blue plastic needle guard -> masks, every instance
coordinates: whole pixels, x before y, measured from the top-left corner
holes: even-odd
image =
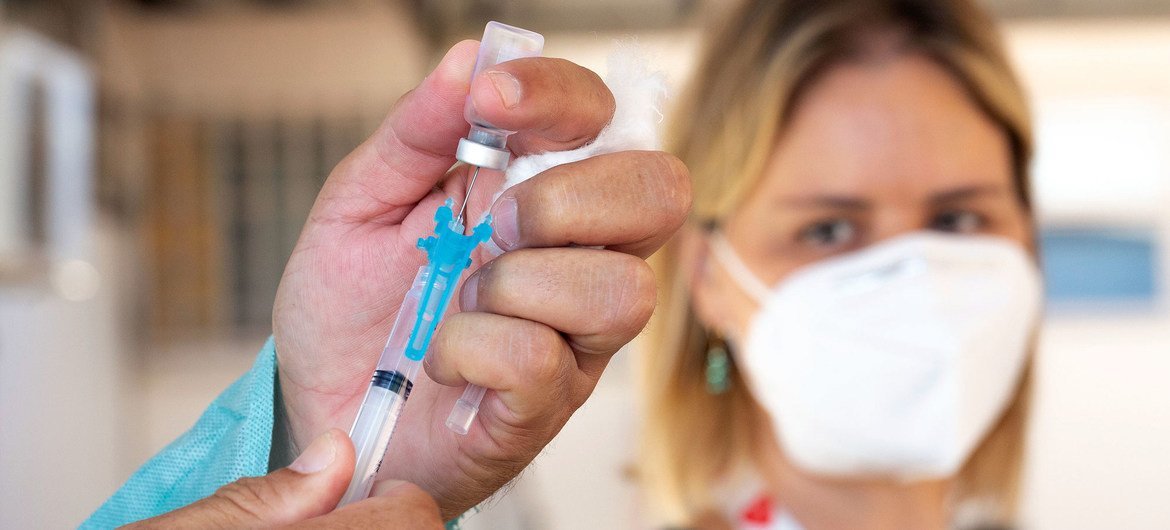
[[[492,232],[490,215],[474,228],[471,234],[463,235],[463,226],[453,222],[453,200],[449,199],[437,209],[434,217],[436,224],[435,235],[419,239],[417,246],[428,254],[428,280],[419,304],[418,314],[405,353],[406,358],[417,361],[422,359],[428,347],[433,333],[446,310],[461,275],[471,264],[470,254],[480,244],[490,238]],[[422,317],[433,305],[435,317],[429,322]],[[435,283],[443,280],[443,288],[436,294]],[[423,341],[417,341],[418,333],[424,333]],[[437,302],[430,299],[436,295],[441,297]]]

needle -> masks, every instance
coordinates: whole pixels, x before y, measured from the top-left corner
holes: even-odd
[[[463,223],[463,218],[467,203],[479,172],[480,166],[476,166],[467,188],[463,202],[456,218],[456,222],[462,225]]]

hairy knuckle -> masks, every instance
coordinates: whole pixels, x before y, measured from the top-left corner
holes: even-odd
[[[489,263],[479,281],[479,297],[477,301],[481,307],[489,310],[513,306],[523,291],[522,286],[517,284],[518,272],[520,268],[520,262],[530,253],[524,249],[506,253],[494,259]]]
[[[570,387],[567,396],[570,405],[574,411],[583,406],[588,400],[596,386],[596,380],[589,377],[580,377]]]
[[[542,79],[546,79],[555,88],[556,92],[555,96],[562,97],[567,94],[572,94],[575,82],[575,77],[571,74],[572,70],[575,66],[572,62],[561,58],[548,58],[547,60],[539,62],[539,73]]]
[[[581,67],[576,67],[580,70],[582,70],[587,79],[590,87],[590,93],[595,104],[591,108],[596,110],[600,108],[601,112],[594,112],[591,117],[594,121],[593,125],[599,129],[610,122],[616,110],[616,100],[612,93],[599,75],[592,71]]]
[[[594,105],[580,105],[569,107],[573,109],[579,109],[587,113],[584,117],[592,123],[589,124],[599,127],[609,122],[616,107],[615,99],[605,83],[597,73],[567,60],[557,58],[548,63],[549,69],[557,72],[550,78],[555,78],[558,85],[564,95],[570,95],[579,100],[591,101]],[[604,113],[597,113],[598,109],[604,110]]]

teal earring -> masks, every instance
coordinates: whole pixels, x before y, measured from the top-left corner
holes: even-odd
[[[731,362],[725,341],[715,332],[708,332],[708,344],[705,370],[707,390],[711,395],[722,395],[730,388],[730,378]]]

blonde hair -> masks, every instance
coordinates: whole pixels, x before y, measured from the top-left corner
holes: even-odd
[[[673,151],[690,167],[693,183],[693,224],[719,223],[758,183],[794,102],[821,71],[842,61],[863,60],[873,32],[893,30],[902,38],[903,49],[928,56],[960,81],[976,104],[1007,133],[1012,151],[1017,191],[1022,205],[1029,207],[1027,167],[1031,152],[1031,125],[1026,100],[1006,58],[992,19],[968,0],[758,0],[742,5],[712,38],[690,88],[678,108],[670,143]],[[691,307],[688,279],[683,271],[678,240],[670,242],[653,258],[663,297],[650,332],[642,369],[647,414],[638,471],[658,515],[670,524],[691,524],[699,514],[716,508],[712,488],[737,470],[757,462],[756,445],[761,424],[759,410],[738,372],[732,371],[730,389],[719,396],[708,393],[705,375],[707,333]],[[1027,368],[1012,403],[958,475],[955,502],[974,502],[996,522],[1009,522],[1015,513],[1030,377]]]

